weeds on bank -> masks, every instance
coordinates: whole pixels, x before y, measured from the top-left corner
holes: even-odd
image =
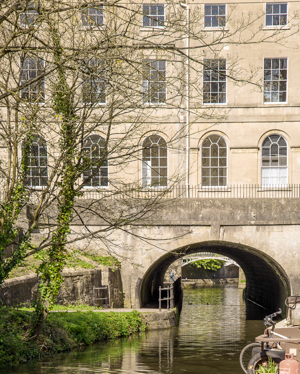
[[[77,305],[72,305],[70,304],[66,306],[57,304],[54,304],[53,309],[53,311],[66,311],[64,312],[71,311],[88,311],[105,309],[102,307],[94,307],[92,306],[79,303],[75,304]],[[34,307],[21,306],[15,309],[26,311],[30,311],[31,312],[35,310]]]
[[[66,268],[79,269],[93,269],[96,265],[111,266],[116,266],[120,267],[120,262],[115,258],[111,256],[99,256],[95,254],[83,252],[76,250],[71,251],[69,256],[66,257]],[[9,278],[19,277],[25,275],[35,274],[42,261],[47,255],[47,251],[41,251],[26,259],[17,267],[10,272]],[[89,261],[91,260],[95,264],[91,264]]]
[[[142,322],[139,313],[135,311],[128,313],[116,313],[112,312],[100,313],[88,312],[64,313],[66,312],[51,313],[48,318],[42,334],[41,334],[38,342],[34,343],[29,339],[27,335],[30,325],[32,313],[24,310],[16,309],[5,307],[0,307],[0,367],[7,365],[18,365],[33,360],[37,360],[48,355],[52,355],[56,353],[70,350],[75,347],[93,344],[98,341],[126,337],[136,332],[145,331],[145,327]],[[86,311],[88,306],[84,306]]]

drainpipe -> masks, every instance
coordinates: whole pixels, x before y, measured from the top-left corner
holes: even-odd
[[[188,199],[189,195],[189,191],[190,163],[190,151],[189,153],[190,147],[190,139],[189,116],[189,110],[190,112],[189,103],[189,79],[190,81],[189,72],[189,21],[190,9],[187,3],[187,0],[184,1],[186,2],[180,1],[179,3],[182,8],[186,10],[186,37],[185,35],[186,41],[186,196]]]

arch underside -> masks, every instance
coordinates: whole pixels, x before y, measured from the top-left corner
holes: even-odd
[[[189,254],[203,251],[219,254],[230,258],[240,265],[244,272],[246,277],[246,283],[245,298],[248,302],[247,307],[247,319],[254,319],[251,309],[251,305],[259,304],[266,309],[261,308],[262,315],[268,314],[276,310],[280,307],[284,310],[284,300],[290,293],[290,285],[288,277],[285,272],[279,264],[269,256],[258,250],[241,244],[216,241],[195,243],[168,253],[163,256],[154,263],[147,271],[142,281],[140,291],[140,304],[142,307],[151,306],[156,307],[158,304],[158,288],[163,285],[164,275],[168,267],[177,259]]]

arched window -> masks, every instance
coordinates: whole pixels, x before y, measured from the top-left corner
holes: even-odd
[[[22,154],[27,164],[26,176],[25,181],[25,185],[32,187],[42,187],[47,185],[48,181],[48,172],[47,167],[48,163],[47,156],[47,144],[45,140],[40,136],[34,135],[32,140],[27,144],[23,141],[22,148]],[[24,153],[27,152],[27,154]]]
[[[142,182],[144,186],[167,186],[167,145],[165,140],[159,135],[151,135],[145,139],[143,143],[142,156]]]
[[[108,168],[107,149],[105,141],[101,136],[97,135],[91,135],[84,139],[83,145],[84,163],[86,164],[86,168],[83,173],[83,180],[84,186],[89,187],[93,187],[108,186]]]
[[[287,154],[287,142],[282,136],[277,134],[274,134],[269,136],[263,141],[262,146],[262,171],[261,175],[262,181],[262,185],[266,186],[269,185],[286,185],[288,182]]]
[[[227,145],[223,137],[216,135],[211,135],[206,138],[203,142],[202,147],[202,186],[227,186]]]

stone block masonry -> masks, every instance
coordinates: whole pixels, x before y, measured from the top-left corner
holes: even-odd
[[[123,307],[123,292],[119,268],[110,268],[102,266],[101,268],[91,269],[85,269],[73,271],[69,270],[63,272],[64,280],[57,298],[57,303],[63,305],[75,305],[79,303],[93,306],[94,301],[93,292],[93,288],[108,285],[109,287],[110,301],[109,306],[118,308]],[[24,305],[29,306],[32,301],[36,298],[37,290],[39,282],[39,278],[34,275],[27,275],[5,281],[0,290],[0,299],[3,305],[13,306]],[[104,305],[104,301],[97,301],[94,305],[99,306]]]

